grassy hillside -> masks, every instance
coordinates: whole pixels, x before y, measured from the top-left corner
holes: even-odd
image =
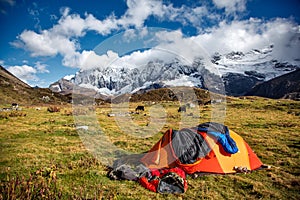
[[[48,104],[53,104],[64,103],[68,102],[70,98],[66,96],[61,95],[57,93],[53,93],[50,89],[44,88],[33,88],[16,77],[0,65],[0,105],[8,106],[12,103],[17,103],[21,105],[25,105]],[[50,99],[43,99],[43,97],[46,97]]]
[[[188,177],[188,189],[186,193],[181,195],[163,195],[150,192],[135,182],[129,181],[113,181],[106,177],[108,169],[85,148],[77,132],[72,114],[83,114],[87,111],[72,113],[71,106],[61,107],[60,112],[49,113],[46,106],[38,110],[33,106],[23,107],[22,111],[9,113],[5,112],[0,112],[0,199],[24,199],[28,196],[34,199],[40,198],[85,199],[300,199],[300,167],[299,151],[300,145],[300,102],[285,100],[274,100],[252,97],[246,98],[228,98],[226,105],[226,112],[225,125],[241,135],[264,163],[273,166],[270,170],[255,171],[249,174],[223,175],[210,175],[194,179]],[[139,138],[132,135],[124,134],[112,117],[106,115],[111,112],[111,104],[105,104],[95,108],[96,115],[100,125],[113,143],[122,149],[136,153],[148,151],[168,128],[180,128],[183,117],[188,122],[199,123],[210,121],[212,105],[202,106],[198,109],[188,109],[186,114],[181,115],[177,111],[179,103],[175,102],[163,102],[159,104],[165,109],[166,123],[161,130],[149,138]],[[142,127],[147,125],[150,119],[149,113],[153,104],[148,102],[136,102],[129,105],[132,112],[137,105],[145,104],[145,112],[141,114],[134,114],[130,116],[133,122]],[[195,118],[199,112],[201,118]]]

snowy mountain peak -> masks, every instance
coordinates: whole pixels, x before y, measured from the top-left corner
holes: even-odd
[[[106,95],[117,95],[127,93],[133,93],[143,89],[159,87],[188,86],[209,89],[217,92],[223,87],[229,95],[243,95],[255,85],[261,82],[269,80],[295,70],[299,67],[300,60],[296,61],[297,65],[286,62],[279,62],[273,55],[273,44],[263,49],[254,49],[248,52],[235,51],[223,55],[216,53],[212,56],[210,66],[206,63],[200,57],[194,60],[192,64],[183,63],[180,59],[174,59],[170,62],[165,62],[161,60],[157,60],[149,61],[147,64],[140,67],[128,67],[126,63],[123,67],[121,62],[112,67],[91,69],[87,70],[82,70],[76,73],[75,77],[69,76],[65,77],[51,86],[56,91],[70,90],[71,86],[70,83],[98,91],[98,93]],[[215,70],[211,70],[211,65],[215,67],[219,73],[219,75],[215,75]],[[220,79],[221,76],[223,80],[222,83],[214,80]]]
[[[288,71],[292,71],[298,68],[299,64],[298,62],[297,65],[290,64],[287,62],[280,62],[275,58],[273,56],[273,45],[260,50],[258,49],[254,49],[250,51],[245,53],[241,52],[232,52],[228,54],[222,55],[218,54],[214,54],[212,62],[216,64],[220,72],[223,76],[229,73],[235,73],[239,74],[248,75],[247,72],[256,72],[256,74],[263,74],[264,78],[259,77],[265,81],[282,75],[288,72]]]
[[[62,78],[68,81],[70,81],[75,78],[75,75],[67,75]]]
[[[152,84],[159,83],[162,87],[182,85],[199,87],[203,87],[203,81],[199,72],[203,66],[199,64],[195,65],[185,65],[181,63],[176,59],[173,63],[164,63],[161,61],[154,61],[148,62],[148,64],[139,68],[126,68],[122,67],[116,68],[94,69],[83,71],[77,73],[75,78],[74,83],[81,86],[95,89],[96,87],[99,92],[104,93],[107,95],[115,95],[134,92],[140,89],[144,89],[151,86]]]

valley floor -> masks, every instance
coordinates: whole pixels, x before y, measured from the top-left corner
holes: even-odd
[[[152,103],[148,102],[130,103],[129,110],[125,107],[117,107],[120,112],[128,116],[132,123],[115,122],[116,116],[110,115],[115,107],[111,108],[110,103],[90,108],[83,107],[72,110],[72,106],[59,107],[60,111],[51,113],[47,111],[47,107],[21,106],[22,110],[0,112],[0,199],[34,199],[39,198],[60,199],[296,199],[300,199],[300,102],[287,100],[275,100],[253,97],[245,98],[227,98],[227,102],[220,107],[221,116],[216,116],[211,113],[216,107],[209,105],[192,108],[188,108],[186,113],[177,113],[179,104],[175,102],[168,102]],[[130,181],[112,181],[107,176],[108,169],[101,160],[97,159],[89,152],[79,136],[78,128],[87,129],[80,122],[80,116],[87,116],[90,112],[94,119],[115,146],[126,151],[136,153],[145,152],[153,146],[166,130],[194,126],[200,123],[214,120],[225,124],[231,129],[240,134],[255,152],[264,164],[273,166],[270,170],[263,170],[255,171],[249,174],[223,175],[219,176],[215,175],[202,176],[195,179],[188,177],[188,189],[186,193],[181,195],[162,195],[148,191],[137,183]],[[137,137],[152,123],[160,124],[156,128],[154,133],[148,137]],[[135,114],[136,105],[144,105],[146,110]],[[151,121],[153,115],[158,121]],[[128,135],[128,130],[133,133]]]

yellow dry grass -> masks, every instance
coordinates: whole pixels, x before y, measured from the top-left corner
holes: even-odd
[[[256,171],[250,174],[244,174],[220,176],[206,176],[195,179],[188,177],[189,187],[188,191],[182,195],[162,195],[148,191],[135,182],[127,181],[113,181],[106,177],[107,168],[88,151],[78,134],[73,116],[80,117],[92,112],[92,115],[85,120],[95,120],[101,129],[115,146],[128,152],[139,153],[149,150],[168,128],[176,129],[194,126],[203,122],[211,121],[213,107],[209,105],[196,108],[188,108],[186,113],[177,113],[179,104],[175,102],[163,102],[159,103],[145,102],[132,103],[123,106],[106,104],[90,109],[82,109],[74,113],[71,105],[61,108],[61,112],[53,113],[47,112],[47,107],[42,107],[40,111],[33,107],[24,107],[22,111],[27,116],[18,116],[5,118],[0,116],[0,169],[1,187],[3,192],[6,184],[14,177],[21,176],[25,177],[47,169],[56,174],[56,184],[62,194],[61,198],[66,199],[74,198],[83,199],[101,198],[106,199],[254,199],[299,199],[300,179],[300,161],[299,157],[300,139],[300,131],[299,127],[300,121],[300,102],[285,100],[273,100],[253,97],[244,99],[230,98],[225,105],[226,113],[224,124],[242,136],[264,163],[272,166],[271,170]],[[145,112],[135,113],[136,105],[145,105]],[[119,117],[107,115],[115,112],[119,112]],[[212,119],[220,122],[224,119],[221,117]],[[148,131],[152,132],[147,137],[142,134]],[[46,180],[49,174],[41,176]],[[122,115],[126,115],[125,122],[123,120]],[[154,124],[160,124],[156,128]]]

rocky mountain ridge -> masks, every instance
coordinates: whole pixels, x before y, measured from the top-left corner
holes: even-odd
[[[178,86],[188,86],[212,90],[213,92],[224,93],[227,95],[236,96],[244,95],[251,90],[254,86],[298,69],[300,61],[296,61],[292,63],[283,61],[279,61],[274,58],[272,54],[273,46],[262,49],[255,49],[245,53],[237,51],[222,55],[218,53],[213,54],[210,64],[219,72],[217,73],[210,69],[201,58],[195,59],[193,63],[189,65],[183,63],[178,59],[175,58],[172,62],[166,63],[160,60],[152,61],[148,63],[143,67],[137,68],[127,68],[120,66],[116,68],[111,67],[105,68],[98,68],[87,70],[82,70],[76,73],[70,81],[62,79],[50,86],[51,90],[63,93],[70,92],[73,84],[83,87],[96,90],[100,94],[108,96],[118,95],[128,93],[134,93],[142,90],[162,88]]]
[[[277,98],[284,98],[296,100],[300,100],[300,69],[297,70],[289,73],[288,73],[257,85],[249,91],[246,95],[257,96],[279,99]]]

